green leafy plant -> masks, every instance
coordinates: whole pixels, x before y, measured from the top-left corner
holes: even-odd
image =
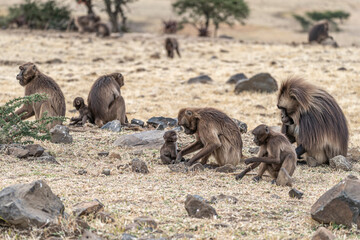
[[[17,143],[23,142],[25,143],[32,142],[28,139],[30,138],[43,141],[44,140],[50,140],[50,134],[48,128],[47,130],[47,125],[52,123],[55,121],[64,121],[66,117],[50,117],[45,113],[43,117],[40,119],[32,121],[21,120],[21,115],[16,115],[15,113],[16,109],[20,107],[24,104],[32,104],[36,102],[44,101],[47,97],[42,94],[33,94],[33,95],[17,98],[11,100],[4,105],[0,107],[0,144]],[[26,138],[25,142],[22,139]]]
[[[250,12],[247,4],[242,0],[177,0],[172,6],[174,10],[178,15],[183,16],[182,22],[192,24],[199,32],[199,36],[208,36],[210,23],[212,22],[215,28],[214,36],[216,33],[219,28],[221,23],[224,23],[232,26],[236,20],[237,21],[243,23],[242,20],[248,17]]]

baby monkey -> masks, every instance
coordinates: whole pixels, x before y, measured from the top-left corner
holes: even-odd
[[[165,141],[164,145],[161,147],[160,152],[160,157],[163,164],[171,164],[175,163],[178,151],[177,146],[177,135],[176,131],[172,130],[166,131],[163,137]]]
[[[80,116],[78,117],[73,117],[72,116],[70,125],[74,125],[78,124],[82,126],[88,121],[90,122],[94,122],[93,121],[88,108],[86,104],[84,103],[84,99],[81,97],[76,97],[73,102],[73,106],[75,107],[78,112],[79,110]]]

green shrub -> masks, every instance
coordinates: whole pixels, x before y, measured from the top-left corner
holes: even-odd
[[[43,141],[44,140],[50,140],[50,135],[49,130],[45,127],[55,121],[64,121],[66,117],[50,117],[46,116],[46,112],[41,119],[30,121],[21,120],[21,115],[16,115],[15,113],[16,109],[20,107],[24,104],[32,104],[35,102],[40,102],[46,99],[45,95],[36,94],[28,96],[12,99],[4,105],[0,107],[0,144],[17,143],[23,142],[23,139],[26,138],[25,142],[32,142],[28,139],[30,138]]]
[[[311,22],[304,17],[303,17],[299,15],[293,14],[293,16],[295,19],[296,20],[301,24],[303,31],[308,31],[311,25]]]

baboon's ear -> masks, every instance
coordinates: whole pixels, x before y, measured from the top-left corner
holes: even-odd
[[[193,112],[190,110],[186,110],[185,113],[187,116],[193,116]]]

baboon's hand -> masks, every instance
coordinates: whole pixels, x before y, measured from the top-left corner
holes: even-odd
[[[234,178],[237,180],[241,180],[245,175],[245,173],[243,172],[239,174]]]
[[[253,181],[258,182],[262,179],[261,178],[260,176],[255,176],[254,178],[253,176]]]
[[[254,162],[254,160],[253,162],[254,158],[249,158],[244,161],[246,165],[247,165]]]

